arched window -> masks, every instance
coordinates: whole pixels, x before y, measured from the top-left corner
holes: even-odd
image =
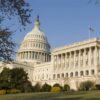
[[[68,73],[66,73],[66,77],[68,77]]]
[[[62,78],[64,78],[64,73],[62,73]]]
[[[73,72],[71,72],[70,75],[70,77],[73,77]]]
[[[94,69],[91,70],[91,75],[94,75],[95,73]]]
[[[87,75],[89,75],[89,71],[87,69],[85,73]]]
[[[60,74],[57,74],[57,78],[60,78]]]
[[[78,76],[78,72],[76,70],[75,75],[76,76]]]
[[[53,74],[53,79],[55,79],[55,74]]]
[[[83,76],[84,75],[83,71],[80,71],[80,76]]]

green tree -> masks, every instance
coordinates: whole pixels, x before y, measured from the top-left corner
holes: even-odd
[[[34,92],[40,92],[41,90],[41,86],[38,82],[33,88]]]
[[[15,45],[15,44],[12,40],[12,36],[11,38],[12,34],[8,29],[0,29],[0,61],[11,61],[12,59],[12,55],[16,53],[14,51]]]
[[[28,92],[28,88],[30,88],[31,90],[32,86],[31,84],[28,80],[28,75],[27,77],[28,74],[21,68],[15,68],[11,70],[11,87],[14,88],[19,89],[23,92]]]
[[[65,84],[63,88],[63,91],[69,91],[70,90],[70,86],[67,84]]]
[[[11,76],[10,69],[6,68],[4,68],[4,69],[0,74],[0,89],[5,89],[7,92],[7,89],[10,89],[10,80]]]
[[[86,91],[91,90],[94,85],[94,82],[90,81],[89,79],[88,81],[82,82],[80,84],[79,90],[83,90]]]
[[[17,89],[22,91],[23,92],[31,92],[32,90],[32,86],[29,80],[28,81],[27,73],[21,68],[16,68],[12,69],[4,68],[4,69],[0,74],[0,89],[7,89],[5,90],[10,89]]]
[[[48,84],[46,83],[42,86],[41,91],[44,92],[50,92],[51,90],[51,86]]]
[[[55,87],[60,87],[62,91],[63,88],[60,84],[56,83],[52,86]]]

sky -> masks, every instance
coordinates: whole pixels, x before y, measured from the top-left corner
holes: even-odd
[[[94,30],[95,31],[90,33],[90,37],[93,38],[95,37],[100,38],[100,4],[95,5],[94,2],[88,3],[89,0],[27,0],[25,1],[29,2],[30,6],[33,10],[31,14],[31,21],[32,23],[27,25],[25,30],[19,31],[19,30],[16,19],[15,18],[14,23],[17,23],[13,26],[10,27],[16,29],[18,29],[17,30],[14,35],[13,38],[16,43],[19,44],[23,41],[24,36],[33,29],[34,25],[34,21],[35,21],[37,15],[41,16],[40,17],[41,28],[47,37],[52,49],[59,47],[61,47],[75,42],[82,41],[88,39],[89,39],[89,27],[92,27]]]

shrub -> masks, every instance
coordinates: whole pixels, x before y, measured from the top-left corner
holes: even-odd
[[[63,87],[59,84],[57,83],[52,86],[54,87],[60,87],[62,91],[63,89]]]
[[[13,94],[17,93],[21,93],[21,90],[16,89],[12,89],[7,92]]]
[[[41,86],[38,82],[33,88],[33,91],[36,92],[40,92],[41,88]]]
[[[48,84],[46,83],[42,86],[41,91],[44,92],[50,92],[51,90],[51,86]]]
[[[70,90],[70,86],[67,84],[65,84],[63,88],[63,91],[69,91]]]
[[[87,80],[89,81],[87,81],[80,83],[80,85],[79,90],[83,90],[86,91],[91,90],[94,85],[94,82]]]
[[[54,87],[62,87],[57,83],[52,86]]]
[[[55,92],[56,93],[61,92],[61,88],[57,86],[51,88],[51,92]]]
[[[6,94],[6,90],[0,90],[0,95],[2,95]]]
[[[100,84],[96,84],[95,86],[97,90],[100,90]]]

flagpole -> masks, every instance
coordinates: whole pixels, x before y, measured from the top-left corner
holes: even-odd
[[[91,37],[91,32],[94,32],[94,29],[92,28],[91,27],[90,25],[89,32],[89,41]]]
[[[89,27],[89,32],[88,37],[90,41],[90,29]]]

